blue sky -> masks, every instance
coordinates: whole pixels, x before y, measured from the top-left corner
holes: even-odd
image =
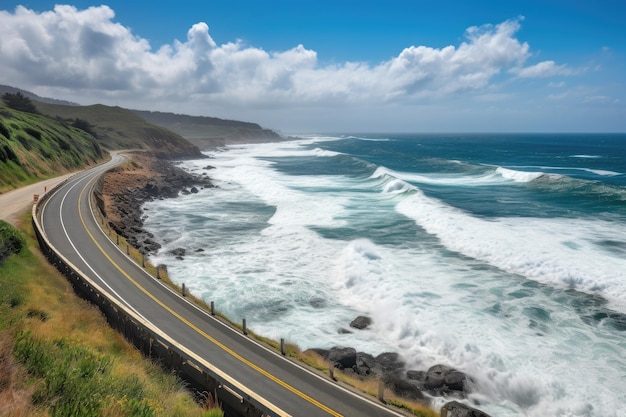
[[[41,94],[88,104],[98,102],[120,106],[249,120],[287,133],[334,131],[410,131],[414,132],[467,131],[626,131],[626,1],[459,1],[437,2],[399,1],[364,3],[360,1],[274,1],[268,2],[224,1],[113,1],[94,3],[82,0],[55,7],[55,1],[1,2],[0,14],[0,83],[21,87]]]

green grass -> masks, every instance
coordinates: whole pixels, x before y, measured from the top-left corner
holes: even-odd
[[[8,108],[4,103],[0,102],[0,192],[8,191],[37,181],[73,171],[88,165],[94,164],[104,159],[104,155],[100,146],[93,137],[84,131],[42,115],[23,112]]]
[[[35,102],[40,112],[53,118],[66,121],[68,123],[77,119],[83,120],[88,122],[97,136],[97,142],[107,149],[140,149],[149,150],[167,158],[190,156],[200,156],[199,150],[181,136],[165,128],[150,123],[129,110],[118,107],[112,107],[99,104],[88,106],[70,106]]]
[[[67,280],[48,264],[39,251],[31,227],[20,227],[27,246],[18,253],[8,257],[0,267],[0,409],[3,416],[138,416],[209,417],[223,415],[210,400],[205,404],[209,409],[197,404],[178,378],[145,358],[119,334],[110,328],[98,309],[76,296]],[[30,225],[30,214],[22,219],[22,225]]]

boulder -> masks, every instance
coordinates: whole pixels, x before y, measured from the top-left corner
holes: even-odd
[[[441,410],[441,417],[490,417],[489,415],[479,410],[466,405],[461,403],[457,401],[452,401],[444,405]]]
[[[472,380],[464,373],[453,368],[448,367],[444,365],[436,365],[427,370],[424,380],[424,388],[436,393],[456,391],[464,394],[468,392],[469,386],[468,382]]]
[[[372,319],[368,317],[364,316],[359,316],[353,320],[350,324],[350,327],[355,328],[361,330],[367,328],[372,323]]]
[[[383,379],[384,385],[392,391],[392,392],[400,397],[412,400],[420,401],[424,401],[425,397],[418,386],[404,379],[398,374],[386,374]]]
[[[356,365],[354,369],[356,373],[362,376],[368,376],[372,375],[381,376],[383,375],[383,368],[372,355],[362,352],[358,352],[356,358]]]
[[[177,248],[170,251],[168,252],[170,253],[175,256],[175,257],[180,258],[184,257],[186,254],[186,249],[182,248]]]
[[[334,347],[329,350],[328,360],[333,363],[335,368],[342,369],[350,369],[356,367],[356,349],[349,347]]]
[[[426,371],[408,370],[406,374],[407,379],[415,381],[424,381],[426,376]]]
[[[381,367],[384,373],[394,373],[404,368],[405,364],[401,359],[400,354],[393,352],[384,352],[375,357],[377,362]]]

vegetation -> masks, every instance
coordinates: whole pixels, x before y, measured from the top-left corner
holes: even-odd
[[[101,148],[92,135],[85,131],[59,122],[39,114],[15,109],[0,102],[0,193],[43,179],[74,171],[83,167],[103,160],[104,156]],[[19,92],[14,95],[23,97]],[[6,93],[4,97],[12,95]]]
[[[264,129],[256,123],[228,120],[211,117],[182,115],[173,113],[155,112],[133,110],[133,112],[149,122],[168,129],[179,134],[202,149],[218,146],[222,146],[227,143],[267,141],[274,141],[282,139],[277,133],[268,129]]]
[[[19,253],[27,243],[21,233],[5,221],[0,220],[0,265],[2,265],[3,261],[13,254]]]
[[[16,93],[6,93],[1,97],[7,106],[15,110],[36,114],[39,113],[35,105],[31,101],[28,97],[24,96],[20,91]]]
[[[97,309],[74,294],[68,281],[47,263],[36,247],[36,242],[31,227],[23,227],[21,232],[4,223],[0,242],[4,242],[6,236],[20,235],[25,245],[21,251],[8,257],[0,267],[0,414],[4,416],[132,416],[201,416],[206,417],[221,416],[222,412],[209,401],[204,408],[196,403],[181,381],[155,364],[145,359],[115,331],[111,329]],[[30,226],[30,212],[22,218],[22,225]]]
[[[62,105],[36,102],[38,109],[43,113],[64,123],[71,124],[90,133],[97,138],[98,143],[103,147],[114,150],[119,149],[141,149],[150,150],[160,157],[168,158],[201,156],[198,148],[179,135],[165,128],[150,123],[129,110],[118,107],[105,106],[100,104],[88,106],[78,106]]]

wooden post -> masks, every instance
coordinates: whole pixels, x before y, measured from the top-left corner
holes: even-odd
[[[116,243],[119,247],[119,234],[116,233]]]
[[[330,362],[332,363],[329,363],[329,374],[330,378],[334,381],[337,381],[335,377],[334,376],[334,363]]]
[[[160,273],[161,267],[161,265],[157,265],[156,270],[156,277],[157,279],[161,279]]]
[[[130,250],[129,245],[127,242],[126,250],[126,254],[129,255],[130,255]]]
[[[285,340],[286,339],[282,338],[280,340],[280,350],[282,355],[284,356],[286,355],[285,346]]]
[[[215,312],[214,301],[211,301],[210,304],[210,312],[213,317],[215,314]]]
[[[145,268],[145,256],[146,255],[142,254],[142,261],[141,263],[143,268]]]
[[[246,319],[244,318],[242,322],[243,332],[244,335],[247,335],[248,334],[247,330]]]
[[[378,400],[382,402],[384,402],[384,383],[382,377],[379,381],[378,394]]]
[[[182,296],[185,297],[186,295],[186,290],[185,285],[186,284],[182,283]]]

